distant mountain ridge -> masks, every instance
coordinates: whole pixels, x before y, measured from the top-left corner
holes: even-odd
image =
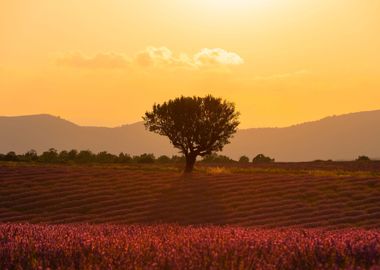
[[[279,161],[308,161],[318,159],[351,160],[360,155],[366,155],[372,158],[380,158],[380,110],[326,117],[318,121],[308,122],[283,128],[255,128],[239,130],[232,140],[231,144],[227,145],[222,153],[236,159],[242,155],[247,155],[251,158],[259,153],[263,153],[272,157]],[[146,131],[142,122],[113,128],[80,126],[64,119],[46,114],[37,115],[8,117],[0,117],[0,153],[12,151],[23,153],[31,149],[41,152],[51,148],[62,150],[76,149],[81,150],[88,149],[95,152],[106,151],[113,153],[125,152],[134,155],[145,153],[153,153],[157,156],[164,154],[168,156],[179,152],[171,146],[167,138]]]

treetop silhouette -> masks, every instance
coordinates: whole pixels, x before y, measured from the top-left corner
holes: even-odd
[[[161,104],[154,104],[152,111],[146,112],[143,118],[146,129],[161,135],[167,136],[174,147],[180,150],[184,155],[186,159],[186,163],[185,172],[188,173],[192,172],[197,156],[206,156],[223,149],[224,145],[229,143],[229,139],[237,130],[239,123],[238,118],[240,113],[235,110],[235,106],[233,103],[208,95],[204,97],[186,97],[182,96],[168,101]]]

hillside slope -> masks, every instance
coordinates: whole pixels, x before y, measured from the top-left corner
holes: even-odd
[[[338,176],[331,172],[324,174],[285,173],[265,172],[216,175],[200,173],[196,174],[190,179],[184,179],[176,172],[141,171],[123,167],[50,166],[44,165],[32,166],[16,165],[18,166],[0,165],[0,222],[65,223],[137,223],[141,224],[164,223],[195,224],[229,224],[266,227],[289,226],[341,228],[355,226],[369,228],[380,228],[380,179],[369,174],[360,176],[354,175]]]
[[[351,160],[355,159],[358,155],[366,155],[372,158],[380,158],[380,110],[375,111],[362,112],[324,118],[318,121],[310,122],[284,128],[252,129],[242,130],[237,133],[231,144],[226,146],[224,153],[235,157],[237,153],[264,153],[275,158],[278,161],[308,161],[318,159]]]
[[[224,154],[236,159],[243,155],[254,156],[261,152],[274,158],[278,161],[306,161],[318,159],[351,160],[360,155],[366,155],[372,158],[380,158],[380,110],[375,111],[363,112],[325,118],[321,120],[283,128],[263,128],[240,130],[225,148]],[[82,127],[62,119],[48,115],[35,115],[31,116],[9,117],[0,117],[0,152],[14,151],[21,153],[34,149],[41,152],[53,147],[59,150],[80,149],[78,150],[88,149],[95,152],[104,151],[115,153],[124,152],[134,155],[145,153],[153,153],[158,156],[163,154],[170,155],[178,153],[170,144],[167,138],[156,135],[145,130],[141,122],[114,128],[94,127]]]
[[[32,116],[8,117],[0,117],[0,152],[14,151],[21,153],[33,149],[39,152],[45,151],[50,148],[55,148],[59,150],[67,150],[71,149],[86,150],[90,150],[95,152],[106,151],[117,154],[121,152],[125,152],[133,155],[137,155],[143,153],[150,153],[171,155],[177,152],[170,145],[169,141],[165,138],[146,131],[141,123],[132,124],[114,128],[96,127],[85,127],[76,125],[60,118],[49,115],[30,115]]]

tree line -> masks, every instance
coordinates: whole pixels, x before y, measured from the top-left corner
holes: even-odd
[[[171,163],[186,163],[186,158],[183,154],[182,156],[174,155],[170,157],[166,155],[162,155],[158,157],[151,153],[144,153],[140,155],[136,155],[132,156],[122,152],[118,155],[113,154],[106,151],[95,153],[89,150],[83,150],[79,151],[74,149],[69,151],[65,150],[59,151],[54,148],[50,148],[50,149],[39,154],[34,150],[30,150],[23,154],[18,154],[13,151],[11,151],[5,154],[0,154],[0,161],[27,162],[54,163],[138,163],[147,164],[156,163],[160,164]],[[274,159],[267,157],[261,153],[251,160],[246,156],[241,156],[238,161],[230,158],[230,157],[213,153],[202,158],[199,162],[206,163],[216,163],[220,164],[233,163],[261,163],[274,162]]]

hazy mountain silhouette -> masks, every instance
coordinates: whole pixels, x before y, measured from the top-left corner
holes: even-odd
[[[272,157],[279,161],[309,161],[317,159],[350,160],[357,158],[360,155],[366,155],[372,158],[380,158],[380,110],[374,111],[360,112],[336,116],[331,116],[317,121],[309,122],[284,128],[264,128],[240,130],[233,140],[232,144],[225,147],[225,154],[233,156],[240,153],[246,153],[252,155],[259,153],[263,153]]]
[[[89,127],[79,126],[63,119],[49,115],[37,115],[13,117],[0,117],[0,152],[15,151],[18,153],[27,151],[29,149],[34,149],[38,152],[44,151],[50,148],[55,148],[59,150],[67,149],[90,150],[95,152],[104,151],[115,153],[126,152],[133,155],[147,152],[150,153],[171,155],[176,152],[170,145],[166,138],[156,135],[145,130],[142,122],[114,128],[98,127]]]
[[[279,161],[306,161],[320,159],[351,160],[363,154],[373,158],[380,158],[380,110],[375,111],[361,112],[324,118],[318,121],[310,122],[284,128],[257,128],[240,130],[225,148],[223,154],[236,158],[244,154],[252,157],[259,153],[263,153],[272,157]],[[157,156],[162,154],[171,155],[179,152],[171,146],[167,138],[146,131],[142,122],[113,128],[79,126],[61,118],[43,114],[39,115],[8,117],[0,117],[0,152],[16,151],[18,153],[23,153],[31,149],[36,149],[39,153],[50,148],[61,150],[66,149],[91,150],[95,152],[106,151],[113,153],[125,152],[134,155],[145,153],[153,153]]]

